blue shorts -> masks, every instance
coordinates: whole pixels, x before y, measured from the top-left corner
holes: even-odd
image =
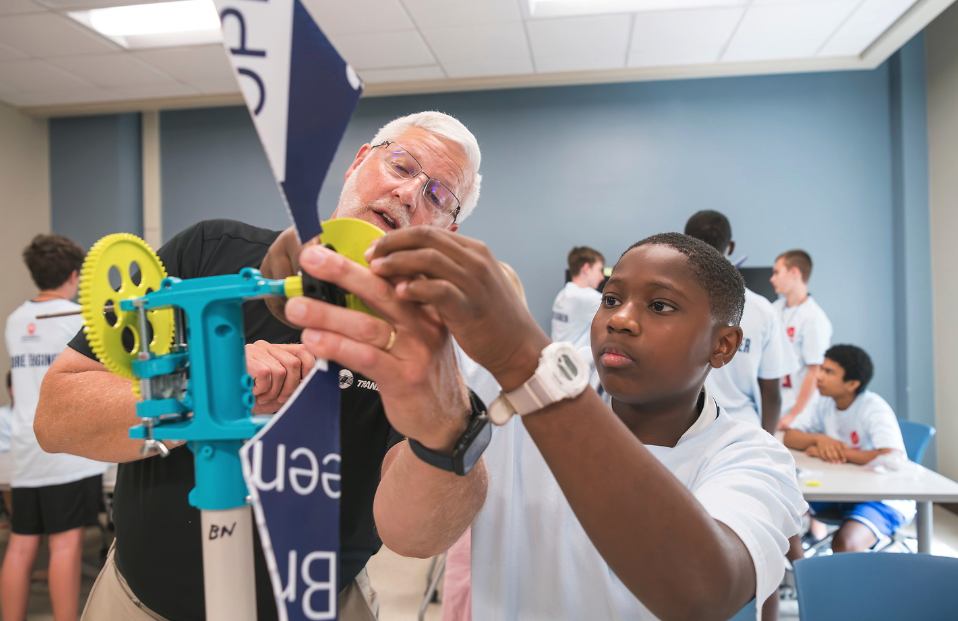
[[[817,502],[809,503],[811,515],[832,518],[838,518],[843,521],[854,520],[866,525],[880,540],[882,536],[889,537],[905,523],[905,517],[898,511],[881,502],[872,501],[859,503]]]

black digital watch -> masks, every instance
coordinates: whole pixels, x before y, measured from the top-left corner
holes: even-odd
[[[415,455],[426,463],[440,469],[464,476],[469,473],[487,447],[491,439],[492,431],[487,414],[485,405],[474,392],[470,390],[470,401],[472,409],[466,430],[457,440],[451,455],[442,454],[427,448],[414,439],[409,438],[409,445]]]

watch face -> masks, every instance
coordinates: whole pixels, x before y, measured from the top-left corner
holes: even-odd
[[[557,367],[560,372],[568,382],[573,382],[579,374],[579,370],[576,364],[568,354],[564,353],[559,355],[557,362]]]
[[[478,460],[490,442],[492,431],[492,427],[488,424],[488,420],[483,417],[481,429],[471,438],[463,453],[461,462],[463,475],[468,473]],[[478,420],[473,422],[474,426]]]

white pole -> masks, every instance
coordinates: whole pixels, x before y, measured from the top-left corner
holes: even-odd
[[[206,617],[208,621],[256,621],[256,595],[253,556],[253,523],[251,509],[249,505],[225,510],[201,510],[201,519],[203,543],[203,565],[205,588]]]

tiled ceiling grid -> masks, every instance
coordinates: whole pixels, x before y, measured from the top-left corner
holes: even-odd
[[[729,0],[701,8],[567,17],[537,18],[530,15],[527,0],[301,0],[341,53],[369,85],[385,83],[438,83],[512,76],[514,86],[522,83],[522,77],[636,69],[763,62],[774,72],[774,62],[859,56],[914,5],[934,1],[943,8],[951,2],[940,0]],[[239,91],[223,49],[218,44],[129,51],[68,18],[67,11],[141,3],[151,0],[0,0],[0,100],[17,107],[57,106],[106,102],[236,95]]]

